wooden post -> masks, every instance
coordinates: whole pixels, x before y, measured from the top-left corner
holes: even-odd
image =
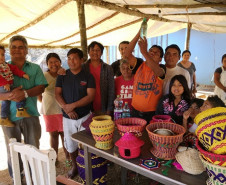
[[[184,49],[189,50],[190,42],[190,36],[192,24],[190,23],[187,24],[187,28],[186,41],[186,48]]]
[[[84,61],[86,61],[88,57],[87,56],[87,41],[86,28],[85,15],[84,4],[84,0],[79,0],[75,1],[77,2],[78,15],[79,21],[80,34],[81,46],[84,56]]]

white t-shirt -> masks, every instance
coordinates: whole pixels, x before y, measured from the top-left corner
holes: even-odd
[[[169,93],[169,85],[172,78],[173,77],[176,75],[180,75],[180,74],[185,76],[186,79],[188,84],[188,87],[191,87],[190,75],[188,71],[182,68],[182,67],[177,66],[173,68],[167,68],[166,66],[166,72],[164,81],[163,86],[163,95],[165,95]]]
[[[55,98],[55,91],[56,77],[51,76],[49,72],[45,72],[44,75],[48,83],[48,85],[45,89],[44,93],[42,95],[42,104],[40,113],[46,115],[62,114],[62,113],[61,109],[57,102]]]

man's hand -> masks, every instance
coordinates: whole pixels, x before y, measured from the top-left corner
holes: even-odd
[[[138,42],[138,46],[139,44],[140,52],[143,54],[141,55],[145,55],[147,52],[147,40],[145,36],[143,40],[141,37],[139,41]]]
[[[23,78],[24,78],[28,80],[29,80],[29,75],[25,74],[24,73]]]
[[[75,108],[73,105],[74,104],[64,104],[66,105],[62,105],[62,107],[65,113],[67,114],[73,111]]]
[[[19,102],[25,99],[25,95],[23,89],[22,91],[22,86],[18,87],[12,90],[12,91],[9,96],[8,100],[10,100],[14,101]]]
[[[78,119],[78,114],[74,111],[70,112],[66,114],[68,115],[70,119]]]
[[[2,87],[7,91],[10,91],[10,84],[7,84]]]

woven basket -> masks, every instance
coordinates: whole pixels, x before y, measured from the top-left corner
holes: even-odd
[[[178,146],[183,140],[183,135],[185,132],[186,131],[184,127],[174,123],[168,122],[154,122],[156,123],[151,123],[148,125],[147,125],[146,129],[148,133],[150,140],[151,141],[153,146],[150,150],[151,152],[155,157],[167,160],[174,159],[177,152],[177,150],[176,150]],[[171,136],[164,136],[153,133],[153,131],[161,128],[163,128],[171,130],[175,135]]]
[[[131,132],[136,136],[141,136],[143,131],[144,130],[147,123],[147,121],[143,119],[139,118],[122,118],[117,120],[116,119],[115,123],[120,134],[122,136],[127,132]]]
[[[226,183],[226,167],[219,166],[214,164],[210,163],[203,158],[201,154],[200,157],[200,158],[203,164],[206,169],[208,175],[213,185],[225,185]]]
[[[190,174],[197,175],[202,173],[205,169],[199,157],[199,152],[195,149],[190,149],[182,152],[178,152],[175,156],[177,161],[182,167],[184,171]]]
[[[170,122],[171,120],[171,116],[167,115],[154,115],[152,118],[152,122]]]
[[[95,139],[96,142],[95,147],[98,147],[96,148],[107,150],[113,147],[113,139],[114,127],[115,127],[114,123],[111,119],[111,116],[105,115],[100,115],[102,116],[97,116],[92,118],[93,121],[91,122],[90,126],[89,126],[94,139]]]
[[[212,153],[205,150],[204,150],[202,145],[197,139],[196,142],[196,146],[197,148],[200,152],[203,158],[209,162],[214,164],[217,165],[221,166],[226,167],[226,155],[221,155]]]
[[[226,154],[226,139],[221,141],[216,142],[210,147],[210,151],[216,154]]]
[[[226,139],[226,108],[222,107],[218,107],[216,108],[212,108],[207,110],[200,113],[196,116],[194,121],[198,126],[196,130],[196,134],[199,140],[202,144],[206,150],[210,151],[210,147],[217,142],[221,141]]]

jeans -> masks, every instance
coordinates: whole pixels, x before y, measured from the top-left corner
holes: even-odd
[[[7,100],[3,100],[1,104],[1,118],[5,118],[4,119],[9,117],[10,109],[10,105],[11,101]],[[21,102],[17,102],[16,105],[17,109],[20,108],[24,108],[26,104],[26,99],[22,100]],[[0,93],[4,93],[9,92],[5,90],[3,86],[1,86],[0,89]],[[12,85],[11,84],[10,89],[12,89]]]

